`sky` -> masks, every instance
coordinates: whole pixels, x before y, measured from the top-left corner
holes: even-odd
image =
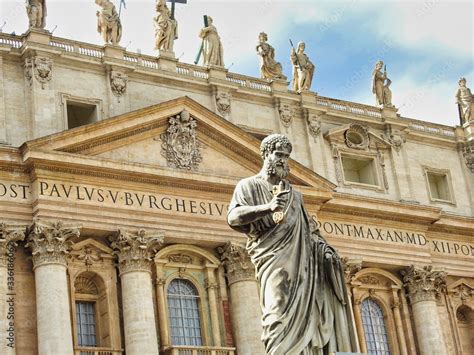
[[[176,4],[179,38],[175,42],[175,54],[181,62],[192,63],[200,46],[199,31],[203,24],[203,14],[211,15],[223,43],[225,67],[236,73],[259,77],[259,59],[255,50],[261,30],[268,34],[270,44],[275,48],[276,58],[283,66],[284,73],[291,79],[290,47],[289,38],[295,45],[300,41],[306,42],[306,52],[316,67],[311,90],[323,96],[374,105],[375,99],[371,91],[371,74],[377,60],[384,60],[391,82],[392,100],[402,116],[454,126],[460,123],[454,97],[460,76],[465,78],[474,93],[474,1],[416,0],[412,1],[352,0],[347,1],[285,0],[187,0],[187,4]],[[93,0],[47,0],[47,27],[56,36],[100,45],[104,42],[96,31],[96,12],[99,8]],[[155,55],[153,23],[155,0],[125,0],[126,8],[121,11],[123,30],[121,45],[133,52],[140,51],[145,54]],[[3,32],[21,34],[27,30],[28,22],[23,0],[0,0],[0,26]],[[114,0],[118,10],[120,1]]]

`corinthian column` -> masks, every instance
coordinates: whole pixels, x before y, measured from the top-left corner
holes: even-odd
[[[255,277],[255,270],[246,251],[243,247],[228,242],[224,247],[219,247],[218,251],[226,271],[226,276],[228,281],[230,292],[232,324],[238,353],[244,355],[256,355],[265,354],[264,346],[261,340],[262,329],[260,317],[255,316],[261,314],[257,283]]]
[[[38,355],[73,354],[73,339],[71,325],[68,284],[66,272],[67,268],[67,262],[66,258],[73,244],[71,239],[79,237],[80,227],[76,225],[65,225],[60,221],[52,223],[36,221],[29,230],[27,247],[32,251],[35,278],[37,319],[38,349]]]
[[[15,300],[14,299],[14,255],[17,241],[23,240],[25,236],[24,227],[16,227],[8,226],[4,223],[0,223],[0,290],[2,290],[0,294],[0,354],[10,355],[15,353],[14,311]]]
[[[153,298],[151,274],[151,262],[158,248],[163,242],[163,234],[148,234],[143,230],[132,232],[120,230],[117,234],[111,238],[111,245],[118,257],[120,275],[122,286],[122,296],[126,353],[130,355],[158,355],[159,350],[157,336]]]
[[[436,293],[442,291],[445,287],[446,272],[433,271],[431,266],[419,267],[413,266],[402,272],[403,280],[406,288],[407,288],[412,307],[416,333],[421,355],[442,355],[447,354],[447,352],[436,303]]]

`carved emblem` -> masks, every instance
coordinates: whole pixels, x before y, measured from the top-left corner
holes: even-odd
[[[231,106],[231,94],[227,92],[220,92],[216,93],[216,104],[218,111],[222,116],[226,117],[230,114]]]
[[[181,263],[185,263],[191,264],[192,262],[192,257],[189,256],[184,254],[173,254],[169,256],[168,259],[170,262]]]
[[[88,271],[93,264],[93,263],[102,260],[101,256],[99,251],[90,247],[91,246],[87,246],[82,249],[81,250],[81,254],[77,256],[77,260],[82,261],[85,263],[87,269]]]
[[[369,144],[368,129],[365,127],[358,124],[352,124],[344,133],[346,145],[350,148],[363,150],[367,149]]]
[[[390,133],[389,140],[395,150],[398,152],[400,151],[402,145],[406,142],[406,138],[404,133],[397,129],[395,129]]]
[[[99,294],[97,285],[91,280],[90,279],[85,277],[81,276],[77,277],[74,283],[75,293],[89,294],[95,295]]]
[[[114,95],[119,98],[123,95],[125,94],[127,88],[128,76],[125,74],[119,72],[113,71],[111,71],[110,76],[110,81],[111,89]]]
[[[200,151],[200,147],[201,145],[197,138],[196,128],[197,124],[196,120],[191,117],[188,111],[184,110],[181,113],[169,119],[169,127],[160,137],[162,141],[162,147],[161,154],[166,158],[168,166],[181,169],[192,170],[197,170],[202,158]]]
[[[313,114],[309,114],[307,118],[308,128],[310,134],[315,138],[320,134],[321,130],[321,124],[320,115]]]
[[[34,60],[34,75],[35,77],[41,84],[42,89],[44,89],[44,85],[52,79],[52,66],[53,62],[50,59],[42,57],[35,57]]]
[[[380,283],[380,281],[376,278],[372,276],[369,275],[361,278],[358,280],[364,284],[373,285],[379,285]]]
[[[294,114],[296,109],[292,108],[289,104],[281,104],[279,108],[280,119],[282,123],[285,128],[289,128],[293,119]]]

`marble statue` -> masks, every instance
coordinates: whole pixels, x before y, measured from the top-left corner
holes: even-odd
[[[293,90],[299,93],[303,91],[310,90],[311,85],[315,68],[315,66],[304,52],[305,48],[305,42],[299,42],[296,50],[292,48],[290,57],[293,67],[293,75],[292,86]]]
[[[263,331],[262,338],[267,353],[272,355],[299,354],[325,354],[338,351],[345,352],[355,351],[354,331],[341,261],[336,252],[320,235],[316,225],[305,210],[301,193],[295,190],[286,179],[289,173],[288,161],[293,146],[285,135],[273,134],[263,139],[260,150],[264,163],[259,174],[240,181],[236,187],[229,208],[227,219],[230,226],[235,230],[248,235],[246,249],[255,267],[259,289]]]
[[[261,62],[260,71],[262,79],[286,79],[286,76],[284,76],[282,71],[282,67],[280,63],[275,61],[274,57],[275,57],[274,49],[271,45],[267,43],[268,37],[266,33],[262,32],[259,35],[259,43],[256,47],[257,52],[261,58]]]
[[[466,85],[467,82],[465,78],[462,78],[458,81],[459,87],[455,95],[456,99],[456,103],[458,104],[460,117],[463,123],[469,122],[473,119],[472,115],[472,111],[473,96],[470,89]]]
[[[177,33],[178,26],[177,21],[171,17],[171,13],[166,4],[165,0],[158,0],[156,4],[156,10],[157,14],[154,18],[155,36],[155,49],[158,50],[169,51],[173,51],[174,40],[178,38],[178,31]]]
[[[28,17],[29,21],[29,28],[37,28],[44,29],[46,24],[46,13],[47,15],[46,6],[46,0],[27,0],[26,7]]]
[[[122,28],[121,21],[117,12],[114,4],[109,0],[95,0],[95,3],[103,8],[99,11],[97,11],[97,30],[101,35],[105,43],[111,43],[117,46],[120,41],[122,34]]]
[[[222,67],[224,66],[223,53],[223,49],[221,41],[216,28],[213,24],[213,19],[209,16],[207,16],[208,25],[200,30],[199,37],[203,39],[203,60],[205,66],[210,65],[220,66]]]
[[[392,97],[391,91],[389,87],[392,81],[387,77],[386,68],[382,74],[382,69],[384,65],[383,61],[379,60],[376,64],[372,76],[372,91],[376,97],[376,105],[384,107],[394,107],[391,101]]]

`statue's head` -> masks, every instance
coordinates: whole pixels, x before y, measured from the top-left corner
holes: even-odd
[[[300,41],[297,46],[298,53],[299,51],[303,52],[305,49],[305,42],[301,41]]]
[[[383,67],[384,64],[382,60],[380,60],[376,62],[375,68],[379,70]]]
[[[211,16],[207,16],[208,25],[211,25],[213,22],[213,20]]]
[[[288,159],[289,159],[292,149],[292,145],[288,138],[281,134],[272,134],[263,139],[260,149],[261,155],[264,162],[264,168],[269,175],[277,175],[281,179],[286,178],[289,173]]]
[[[264,42],[268,41],[268,36],[265,32],[261,32],[259,35],[259,40],[260,42]]]
[[[466,86],[467,82],[465,78],[463,77],[461,77],[458,82],[459,85],[462,86]]]

